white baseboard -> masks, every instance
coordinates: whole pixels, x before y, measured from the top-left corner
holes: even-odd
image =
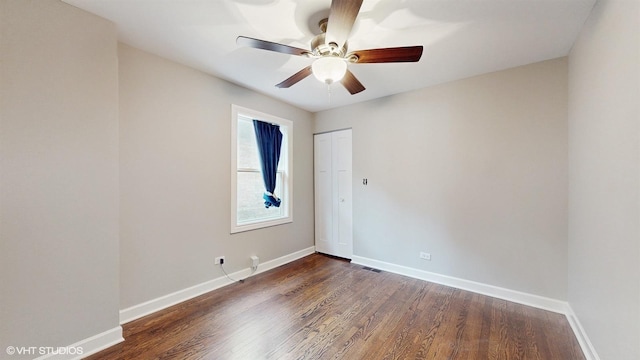
[[[233,283],[234,282],[224,276],[156,298],[128,308],[120,310],[120,323],[123,324],[150,314],[206,293]],[[260,264],[256,272],[252,273],[250,268],[247,268],[228,275],[235,279],[243,279],[249,276],[264,272],[311,254],[315,252],[315,246],[307,248]]]
[[[489,296],[558,313],[566,314],[568,305],[567,302],[545,297],[513,290],[468,280],[453,277],[416,269],[372,259],[356,256],[352,256],[352,262],[354,263],[394,273],[435,283]]]
[[[122,332],[122,326],[118,326],[112,329],[80,341],[68,346],[54,350],[55,354],[42,355],[34,360],[78,360],[105,349],[123,341]]]
[[[580,345],[585,356],[586,360],[600,360],[600,358],[595,350],[595,349],[583,327],[575,313],[570,305],[568,305],[567,310],[566,316],[571,327]]]

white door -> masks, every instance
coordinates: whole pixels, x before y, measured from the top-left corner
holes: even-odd
[[[330,133],[319,134],[314,137],[315,199],[315,209],[316,225],[315,229],[316,249],[319,252],[350,259],[353,252],[352,223],[352,130],[344,130]]]
[[[332,245],[331,240],[333,237],[333,201],[331,195],[333,191],[332,170],[332,138],[330,133],[314,135],[314,191],[315,213],[315,237],[316,249],[318,252],[331,253]]]

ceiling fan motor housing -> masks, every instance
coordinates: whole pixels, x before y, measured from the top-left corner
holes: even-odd
[[[312,54],[317,57],[330,56],[343,57],[346,55],[348,46],[346,41],[342,47],[340,47],[334,42],[328,43],[326,41],[326,33],[328,21],[328,18],[325,18],[320,21],[318,25],[322,33],[316,36],[312,39],[311,44]]]
[[[325,32],[314,37],[311,42],[312,54],[317,57],[328,56],[344,57],[347,52],[347,43],[345,43],[340,49],[337,44],[332,42],[328,44],[325,41]]]

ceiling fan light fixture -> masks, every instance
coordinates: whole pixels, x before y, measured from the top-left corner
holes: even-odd
[[[329,56],[319,58],[313,62],[312,67],[312,71],[315,77],[320,81],[325,83],[330,84],[334,82],[339,81],[343,78],[347,70],[347,63],[340,57]]]

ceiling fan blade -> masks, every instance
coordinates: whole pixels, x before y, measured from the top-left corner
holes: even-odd
[[[351,94],[352,95],[356,94],[365,90],[365,88],[360,82],[353,74],[352,72],[347,69],[346,73],[341,81],[342,84]]]
[[[326,34],[326,44],[333,42],[337,44],[340,49],[347,40],[351,32],[353,26],[362,4],[363,0],[332,0]]]
[[[311,66],[307,66],[287,79],[276,85],[276,87],[281,88],[288,88],[312,74]]]
[[[271,51],[288,54],[302,56],[310,54],[310,51],[303,49],[282,44],[252,38],[241,36],[239,36],[236,41],[237,45],[244,46]]]
[[[423,46],[410,46],[406,47],[382,48],[377,49],[361,50],[352,52],[347,55],[347,59],[354,54],[357,58],[356,63],[379,63],[402,62],[416,62],[420,60],[423,52]]]

